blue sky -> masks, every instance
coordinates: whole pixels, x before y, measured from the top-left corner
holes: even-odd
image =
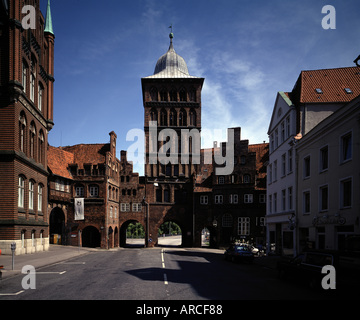
[[[85,143],[105,143],[109,141],[109,131],[117,132],[117,152],[128,149],[133,142],[126,141],[126,135],[129,130],[136,128],[142,129],[144,116],[142,100],[141,78],[152,75],[157,59],[167,51],[169,44],[169,25],[173,25],[175,51],[186,60],[191,75],[205,78],[202,94],[202,128],[214,133],[206,136],[203,141],[203,147],[210,147],[213,140],[226,141],[226,128],[238,126],[242,127],[242,139],[248,139],[250,144],[268,141],[267,131],[277,91],[291,91],[301,70],[354,66],[353,60],[360,54],[358,0],[271,0],[183,0],[179,1],[159,0],[52,0],[51,5],[55,43],[54,127],[49,136],[49,143],[55,147]],[[329,4],[336,8],[336,29],[323,30],[321,23],[325,15],[321,13],[322,7]],[[41,9],[45,16],[47,0],[41,0]],[[143,165],[135,165],[134,170],[143,174]]]

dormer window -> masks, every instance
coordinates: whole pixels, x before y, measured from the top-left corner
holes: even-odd
[[[344,88],[345,92],[348,94],[353,94],[353,91],[349,88]]]
[[[315,89],[316,93],[321,94],[323,94],[323,92],[321,88],[317,88]]]

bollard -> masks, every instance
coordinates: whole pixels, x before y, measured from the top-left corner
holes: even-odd
[[[14,270],[14,258],[16,247],[16,243],[14,242],[12,243],[11,243],[12,259],[12,270]]]

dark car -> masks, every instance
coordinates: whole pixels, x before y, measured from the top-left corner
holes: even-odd
[[[237,261],[242,261],[252,263],[254,259],[254,255],[250,247],[246,245],[240,245],[234,244],[236,245],[232,245],[225,251],[224,256],[225,254],[225,260],[229,260],[234,262]]]
[[[336,283],[336,289],[348,289],[355,285],[359,284],[359,278],[360,270],[359,257],[356,255],[342,254],[337,251],[318,250],[305,252],[293,258],[279,260],[277,266],[279,273],[279,277],[283,279],[290,278],[304,283],[314,289],[318,289],[322,288],[322,280],[328,273],[322,273],[323,267],[327,265],[334,267]]]

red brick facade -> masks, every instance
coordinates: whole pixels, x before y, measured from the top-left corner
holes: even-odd
[[[47,214],[47,154],[46,150],[48,132],[53,128],[53,88],[54,76],[53,61],[54,35],[50,32],[45,32],[45,20],[39,9],[39,1],[20,1],[10,0],[7,9],[2,2],[0,6],[1,23],[0,28],[0,159],[0,247],[4,253],[9,253],[10,242],[16,242],[17,246],[16,254],[27,253],[42,250],[47,250],[49,233]],[[25,15],[21,13],[24,5],[32,5],[35,9],[36,29],[24,29],[21,22]]]

